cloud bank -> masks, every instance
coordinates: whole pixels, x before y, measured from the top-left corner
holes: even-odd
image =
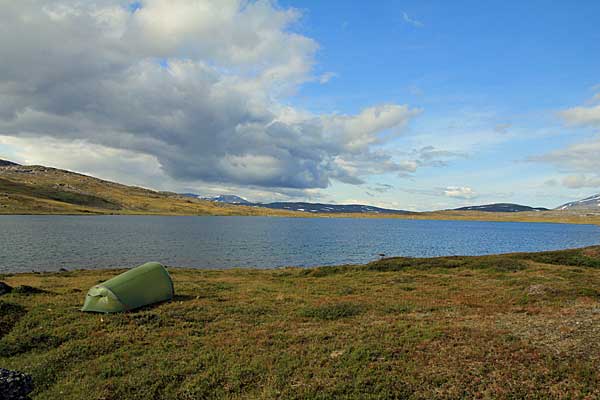
[[[395,158],[384,146],[421,111],[405,105],[387,104],[368,107],[354,115],[325,114],[315,115],[286,105],[285,99],[306,82],[329,80],[312,76],[318,44],[292,30],[300,15],[296,10],[280,8],[271,1],[215,0],[147,0],[135,3],[113,0],[101,1],[56,0],[52,2],[33,0],[0,0],[0,135],[34,143],[39,140],[84,143],[80,148],[99,149],[119,160],[126,155],[158,163],[164,174],[176,180],[303,190],[328,187],[333,180],[351,184],[361,184],[371,175],[413,172],[422,164]],[[434,164],[431,148],[423,163]]]

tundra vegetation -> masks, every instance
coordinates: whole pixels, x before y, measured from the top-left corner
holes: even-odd
[[[121,314],[91,314],[78,311],[88,288],[123,271],[117,270],[83,270],[54,273],[31,273],[0,276],[14,290],[0,297],[0,366],[31,374],[35,384],[34,399],[328,399],[537,398],[587,399],[600,397],[600,247],[573,250],[474,257],[389,258],[362,265],[310,268],[204,270],[170,267],[176,290],[175,300]]]

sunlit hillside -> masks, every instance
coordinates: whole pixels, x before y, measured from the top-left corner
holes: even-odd
[[[40,166],[0,166],[0,214],[141,214],[196,215],[293,215],[296,213],[222,204],[186,197],[173,193],[155,191],[137,187],[123,185],[68,171]]]

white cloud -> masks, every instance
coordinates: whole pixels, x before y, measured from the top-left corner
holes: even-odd
[[[582,174],[578,175],[570,175],[565,177],[562,182],[564,186],[571,189],[590,188],[595,188],[600,187],[600,176],[589,176]]]
[[[570,124],[575,125],[579,125],[595,127],[600,127],[600,104],[595,106],[587,107],[577,107],[571,108],[561,112],[560,115]]]
[[[570,108],[562,111],[558,114],[570,125],[588,126],[596,128],[600,128],[600,104],[598,105],[582,106]],[[591,102],[600,101],[600,93],[596,93]]]
[[[443,191],[445,196],[453,198],[466,199],[472,199],[478,196],[471,187],[465,186],[460,187],[458,186],[448,186]]]
[[[327,83],[332,79],[337,77],[338,76],[336,73],[332,72],[327,72],[325,73],[324,73],[319,76],[319,83],[323,84]]]
[[[403,12],[402,15],[403,20],[407,23],[415,27],[421,28],[425,25],[420,21],[414,18],[412,18],[405,12]]]
[[[379,183],[375,183],[375,184],[369,187],[368,186],[368,190],[382,194],[388,192],[393,189],[394,189],[394,186],[389,184]]]
[[[542,162],[552,164],[561,170],[566,172],[587,173],[597,173],[600,169],[600,139],[596,139],[587,142],[577,143],[569,146],[563,149],[557,150],[540,156],[532,157],[528,160],[536,162]]]
[[[512,124],[510,123],[499,123],[501,124],[496,124],[494,127],[494,131],[497,133],[502,134],[506,134],[512,126]]]
[[[300,190],[328,187],[333,179],[360,185],[366,177],[387,172],[411,173],[419,166],[390,154],[384,147],[421,111],[405,105],[387,104],[366,108],[356,115],[314,115],[286,106],[283,97],[293,92],[305,82],[330,79],[332,75],[312,76],[318,44],[313,40],[293,32],[293,24],[301,17],[298,11],[279,7],[271,1],[215,0],[146,0],[133,12],[126,1],[83,2],[78,0],[58,0],[51,3],[39,0],[0,1],[0,135],[21,138],[21,146],[34,145],[41,137],[86,144],[88,152],[110,149],[139,155],[159,166],[166,177],[184,182],[203,182],[215,185],[262,187],[272,190]]]
[[[346,151],[357,153],[363,151],[373,144],[382,144],[385,140],[385,136],[379,134],[390,129],[398,129],[404,127],[411,118],[419,114],[422,111],[418,109],[411,109],[405,105],[388,105],[365,108],[360,114],[352,116],[342,115],[326,116],[322,117],[323,129],[330,135],[335,135],[339,145],[344,147]]]
[[[596,136],[584,142],[575,143],[563,148],[538,156],[530,157],[528,161],[547,163],[556,166],[561,172],[573,174],[563,180],[563,185],[570,188],[587,187],[596,187],[597,177],[600,170],[600,137]],[[595,106],[570,108],[559,113],[568,125],[586,126],[594,128],[600,128],[600,105]],[[587,177],[586,174],[592,174],[592,177]]]

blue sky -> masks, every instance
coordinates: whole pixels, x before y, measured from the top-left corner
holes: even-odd
[[[297,7],[305,13],[298,27],[300,31],[317,40],[321,47],[318,59],[320,69],[335,71],[340,77],[327,86],[307,85],[301,94],[309,98],[317,97],[318,108],[356,110],[375,98],[381,101],[409,101],[416,104],[450,110],[462,103],[470,105],[477,101],[483,106],[500,106],[509,112],[516,107],[520,112],[562,107],[579,101],[592,86],[598,83],[598,49],[600,45],[600,31],[597,26],[600,4],[594,1],[566,2],[531,1],[523,2],[464,2],[382,1],[357,4],[340,1],[290,1],[281,3]],[[421,23],[418,27],[406,21],[404,16]],[[417,87],[426,97],[414,92]]]
[[[0,70],[0,157],[73,169],[106,178],[160,189],[213,194],[241,194],[253,200],[299,200],[365,203],[401,209],[427,210],[493,202],[509,202],[550,207],[600,192],[600,2],[500,1],[376,1],[370,2],[281,0],[277,2],[186,0],[109,1],[82,3],[72,0],[59,0],[55,8],[15,3],[5,3],[4,28],[23,38],[20,44],[0,39],[0,57],[7,61]],[[52,65],[52,69],[34,67],[35,63]],[[41,33],[49,43],[39,43]]]
[[[586,194],[595,188],[557,189],[543,184],[559,174],[554,166],[524,162],[529,157],[560,149],[594,135],[595,130],[565,126],[557,112],[584,103],[593,96],[600,81],[600,2],[501,1],[489,2],[465,1],[385,1],[357,4],[340,1],[285,1],[281,5],[298,7],[305,13],[298,29],[317,40],[321,46],[317,68],[337,74],[327,85],[305,85],[291,102],[319,112],[354,112],[366,103],[391,102],[408,103],[425,111],[413,122],[406,137],[398,140],[398,147],[418,141],[412,137],[426,134],[436,138],[436,147],[456,149],[468,154],[467,158],[454,161],[447,167],[424,170],[408,181],[386,177],[400,187],[431,189],[432,184],[443,188],[447,184],[471,186],[483,195],[480,201],[514,201],[551,207],[568,199]]]

